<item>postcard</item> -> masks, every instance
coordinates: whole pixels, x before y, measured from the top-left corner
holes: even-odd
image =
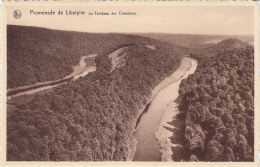
[[[227,166],[231,167],[241,166],[254,167],[259,166],[259,50],[259,3],[250,1],[180,1],[63,1],[59,2],[53,1],[3,1],[1,8],[2,25],[1,76],[1,166],[8,166],[130,166]]]

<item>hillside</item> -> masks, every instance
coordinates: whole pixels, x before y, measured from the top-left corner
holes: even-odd
[[[131,160],[135,148],[134,131],[137,118],[140,114],[139,109],[149,102],[152,89],[165,78],[173,73],[179,66],[185,52],[176,46],[165,43],[136,36],[113,34],[87,34],[72,32],[63,32],[44,29],[40,29],[43,34],[53,35],[51,38],[56,46],[48,46],[49,42],[41,42],[40,49],[52,47],[55,51],[56,47],[66,50],[67,46],[73,50],[78,47],[83,49],[78,51],[78,57],[84,53],[99,52],[95,60],[97,66],[97,70],[84,77],[52,89],[47,92],[34,95],[22,96],[11,99],[12,104],[8,104],[7,117],[7,161],[120,161]],[[108,55],[121,48],[125,48],[119,58]],[[70,45],[64,45],[58,41],[65,37],[70,37],[67,41]],[[14,58],[9,58],[9,67],[17,65]],[[94,36],[93,44],[84,45],[89,41],[89,36]],[[52,63],[53,55],[49,53],[49,58],[44,61]],[[24,33],[35,37],[35,32],[24,32]],[[145,45],[154,46],[154,49],[149,48]],[[94,47],[89,51],[84,47],[90,48],[90,46]],[[28,31],[38,29],[31,28],[27,28]],[[61,54],[59,56],[62,60],[65,56]],[[27,58],[31,62],[38,60]],[[111,44],[102,42],[110,40]],[[28,65],[33,65],[29,62],[23,61]],[[81,36],[88,37],[84,41]],[[74,54],[67,60],[72,60]],[[25,31],[25,27],[18,27]],[[38,47],[31,47],[32,51]],[[18,56],[19,62],[23,62]],[[9,57],[16,54],[9,54]],[[123,63],[118,63],[122,59]],[[74,61],[69,61],[68,65]],[[74,44],[72,39],[76,40]],[[53,66],[54,69],[58,67]]]
[[[143,37],[131,35],[111,33],[113,34],[89,33],[53,30],[44,28],[20,26],[8,25],[7,28],[7,83],[8,89],[34,84],[38,82],[51,81],[61,79],[73,72],[73,67],[79,63],[81,57],[90,54],[101,54],[105,50],[116,48],[123,45],[128,45],[134,43],[142,43],[147,44],[152,43],[156,44],[158,41]]]
[[[211,52],[216,52],[214,56],[208,56],[206,52],[197,58],[199,62],[196,72],[181,82],[179,93],[182,100],[179,106],[180,111],[185,114],[185,132],[184,137],[186,144],[186,161],[254,161],[254,51],[253,47],[237,39],[227,39],[207,49]]]

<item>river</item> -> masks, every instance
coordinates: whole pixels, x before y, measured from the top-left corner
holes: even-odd
[[[80,60],[79,64],[73,67],[73,72],[62,79],[51,81],[37,83],[33,85],[25,86],[20,87],[8,90],[7,93],[7,99],[27,94],[31,94],[36,93],[40,91],[53,88],[62,84],[66,84],[67,82],[74,81],[86,75],[90,72],[92,72],[96,71],[95,56],[96,58],[97,54],[92,54],[90,55],[82,56]],[[112,59],[112,69],[111,71],[124,65],[126,60],[125,59],[126,52],[124,51],[128,48],[126,47],[122,47],[109,54],[108,57]]]
[[[53,81],[43,82],[28,86],[25,86],[17,88],[10,90],[7,91],[7,99],[11,99],[10,98],[19,96],[27,94],[31,94],[39,92],[43,90],[50,89],[59,85],[64,84],[72,80],[73,81],[77,80],[78,78],[83,77],[89,73],[90,72],[92,72],[96,70],[96,65],[94,65],[91,62],[92,65],[87,65],[86,61],[93,62],[97,54],[92,54],[90,55],[82,56],[80,60],[79,64],[73,67],[73,72],[62,79],[57,80]]]
[[[177,99],[178,95],[178,91],[181,80],[188,77],[188,75],[194,73],[196,69],[197,65],[196,61],[187,57],[182,60],[181,65],[171,76],[165,79],[157,86],[153,90],[152,95],[153,99],[145,113],[143,113],[136,128],[135,137],[137,141],[137,148],[135,156],[133,161],[161,161],[160,147],[155,137],[155,133],[157,132],[162,119],[168,108],[168,105]]]

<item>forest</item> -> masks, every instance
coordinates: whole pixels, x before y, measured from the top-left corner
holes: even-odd
[[[54,30],[44,28],[24,26],[8,25],[7,28],[7,85],[8,89],[15,88],[23,86],[32,85],[38,82],[51,81],[61,79],[73,72],[73,68],[72,67],[78,64],[81,57],[90,54],[101,54],[106,50],[115,48],[121,45],[128,45],[134,43],[143,43],[148,42],[158,43],[157,41],[149,38],[132,35],[112,33],[90,33],[66,31]]]
[[[95,60],[97,64],[97,70],[73,82],[56,87],[49,91],[33,95],[22,96],[14,98],[12,104],[9,103],[7,113],[7,161],[109,161],[124,161],[130,159],[129,155],[134,144],[134,136],[135,120],[138,114],[138,110],[147,103],[152,89],[166,77],[173,73],[179,66],[184,53],[179,47],[161,42],[135,36],[127,36],[128,39],[132,38],[132,43],[128,44],[121,42],[122,38],[126,38],[126,35],[121,36],[114,34],[108,35],[115,44],[101,48],[105,45],[111,45],[102,42],[103,36],[101,33],[100,36],[92,46],[95,48],[83,53],[93,53],[102,48]],[[127,46],[125,65],[110,72],[112,66],[108,54],[120,48]],[[68,57],[67,60],[62,58],[64,52],[60,52],[60,59],[65,60],[61,65],[66,67],[66,62],[71,63],[72,58]],[[19,61],[37,61],[34,56]],[[145,47],[145,43],[156,46],[155,50]],[[69,44],[70,39],[64,41],[72,48],[77,48],[77,41],[74,46]],[[27,82],[18,82],[19,78],[14,83],[23,85]],[[9,70],[10,77],[14,77],[12,71]],[[16,65],[9,62],[10,64],[9,68]],[[48,68],[43,63],[41,68]],[[14,61],[13,58],[8,57],[10,61]],[[83,54],[80,49],[77,53]],[[21,66],[21,71],[26,66]],[[17,85],[11,83],[12,87]],[[39,49],[36,46],[33,50]],[[119,41],[114,41],[116,37]],[[14,53],[14,57],[19,56]],[[54,66],[52,70],[58,67]],[[41,38],[45,38],[44,34]],[[39,43],[39,47],[43,47]],[[10,52],[8,56],[12,56]],[[36,71],[32,70],[32,74]]]
[[[179,106],[180,111],[185,115],[185,131],[184,135],[186,152],[187,156],[185,160],[190,161],[254,161],[254,47],[247,45],[236,39],[228,39],[214,46],[215,56],[206,56],[213,49],[211,48],[203,53],[197,54],[191,54],[192,57],[198,60],[198,66],[196,72],[181,82],[179,93],[182,100]]]
[[[73,66],[77,64],[82,56],[90,54],[99,54],[95,59],[97,70],[79,79],[36,94],[19,96],[7,101],[7,161],[122,161],[131,160],[132,150],[135,144],[134,133],[137,118],[140,114],[138,110],[148,103],[153,88],[170,75],[179,67],[184,55],[191,53],[190,56],[198,61],[197,71],[181,82],[179,91],[180,99],[179,108],[185,120],[184,136],[186,154],[185,161],[254,161],[254,47],[234,38],[225,40],[215,45],[208,45],[200,48],[196,45],[195,49],[170,44],[150,38],[133,35],[110,33],[105,34],[76,32],[53,30],[42,28],[7,25],[7,84],[9,89],[30,85],[40,82],[61,79],[73,71]],[[112,70],[112,63],[108,55],[121,47],[126,47],[124,65]],[[146,45],[156,46],[154,50],[147,48]],[[195,42],[199,40],[194,37]]]

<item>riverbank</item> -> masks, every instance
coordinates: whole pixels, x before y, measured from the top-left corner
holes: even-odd
[[[184,74],[190,69],[191,65],[190,58],[184,58],[181,63],[180,67],[169,77],[166,78],[158,85],[152,90],[152,94],[147,103],[147,104],[151,103],[150,110],[153,110],[147,112],[151,114],[150,115],[145,113],[143,114],[143,112],[144,108],[145,110],[146,105],[141,108],[138,113],[139,114],[138,116],[142,114],[142,117],[140,122],[143,122],[143,125],[137,126],[136,130],[135,137],[138,141],[138,145],[137,149],[133,148],[135,150],[137,150],[137,152],[134,159],[136,161],[140,161],[147,160],[147,158],[154,161],[154,160],[151,156],[157,157],[156,160],[155,161],[159,161],[161,160],[161,156],[159,152],[160,148],[159,147],[158,142],[155,138],[155,134],[158,129],[161,119],[163,116],[167,108],[167,104],[171,101],[172,97],[170,94],[170,99],[164,98],[164,94],[169,91],[167,90],[163,90],[171,84],[181,79]],[[149,156],[141,155],[144,150],[148,153],[153,155]],[[175,90],[176,89],[178,96],[178,88],[172,87],[174,88],[170,88],[170,90]],[[158,153],[154,152],[157,152],[153,150],[158,150]],[[151,124],[147,126],[145,124]],[[144,138],[143,135],[147,135]],[[140,152],[140,147],[142,147],[141,150]],[[155,147],[153,148],[151,150],[151,147]],[[137,121],[138,117],[137,118],[135,121]],[[157,156],[157,154],[158,154],[159,158]]]
[[[180,125],[184,125],[184,120],[182,119],[178,119],[179,109],[178,111],[178,106],[175,102],[171,102],[168,106],[167,110],[161,120],[161,122],[157,132],[155,134],[156,139],[157,139],[160,146],[161,161],[167,162],[174,161],[181,161],[182,158],[184,154],[184,149],[183,144],[180,139],[182,138],[183,130]]]
[[[157,139],[160,146],[161,161],[182,161],[183,158],[185,154],[184,149],[184,142],[182,136],[183,133],[184,119],[177,116],[180,112],[178,108],[178,104],[174,101],[178,98],[178,92],[179,86],[181,82],[181,79],[187,78],[189,74],[191,74],[195,72],[197,65],[196,61],[192,59],[190,59],[190,63],[189,63],[185,66],[183,66],[183,71],[176,75],[181,78],[175,83],[177,88],[176,91],[170,92],[168,93],[172,93],[174,97],[170,103],[168,103],[166,111],[160,122],[160,124],[158,128],[158,130],[155,134],[156,139]]]

